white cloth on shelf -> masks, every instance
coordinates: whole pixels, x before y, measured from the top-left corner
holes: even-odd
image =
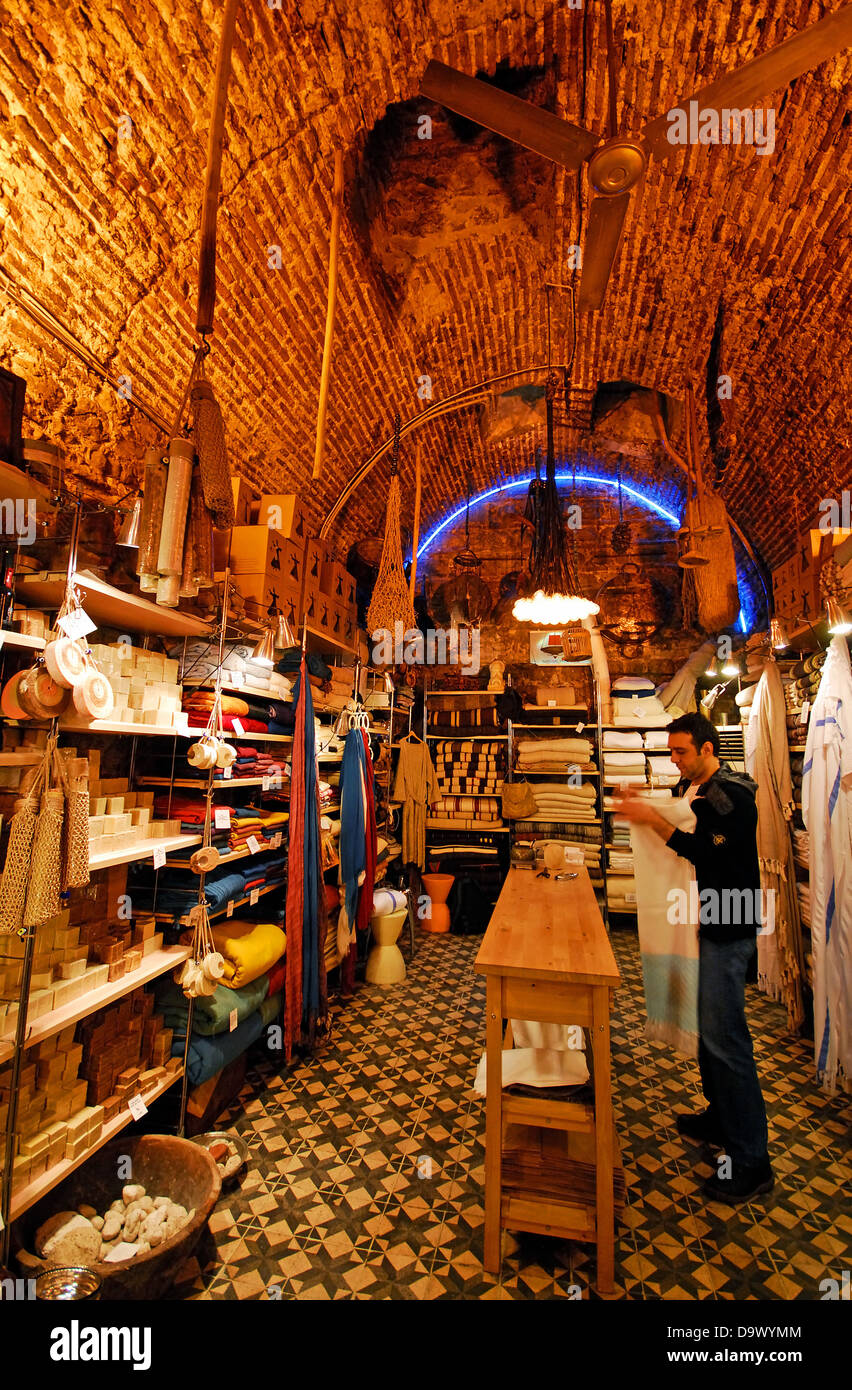
[[[612,729],[603,731],[603,747],[606,752],[612,750],[641,750],[643,746],[642,736],[640,732],[622,731]]]
[[[644,746],[645,750],[668,750],[669,746],[668,741],[668,733],[661,730],[649,730],[644,734]]]

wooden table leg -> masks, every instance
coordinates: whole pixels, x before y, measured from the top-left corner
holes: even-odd
[[[484,1268],[490,1273],[499,1274],[501,1265],[501,1180],[502,1158],[502,992],[500,976],[488,975],[486,1001],[486,1122]]]
[[[614,1156],[610,1053],[609,992],[606,987],[595,987],[593,991],[592,1049],[594,1061],[596,1176],[597,1285],[599,1294],[605,1296],[614,1292],[614,1200],[613,1167]]]

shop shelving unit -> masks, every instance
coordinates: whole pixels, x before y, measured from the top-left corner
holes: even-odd
[[[566,661],[558,669],[579,668],[588,670],[594,699],[594,713],[585,719],[579,718],[569,709],[555,710],[550,720],[534,723],[509,721],[507,764],[511,769],[514,764],[514,746],[516,730],[558,732],[562,734],[574,734],[591,739],[597,759],[597,772],[582,772],[582,777],[596,783],[599,806],[598,814],[594,819],[578,821],[562,820],[556,817],[526,817],[513,823],[515,827],[531,824],[554,824],[564,826],[569,833],[572,826],[592,826],[600,829],[601,879],[592,879],[593,886],[602,892],[602,914],[608,928],[609,923],[607,884],[607,860],[604,805],[603,734],[600,689],[591,658]],[[562,772],[537,772],[532,774],[534,779],[567,776]],[[542,713],[550,712],[542,706]]]

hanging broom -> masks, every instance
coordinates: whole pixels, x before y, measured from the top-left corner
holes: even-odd
[[[728,518],[724,502],[712,488],[705,486],[701,465],[694,394],[690,386],[686,396],[687,491],[682,532],[683,550],[678,562],[684,570],[684,617],[687,622],[694,616],[697,626],[706,632],[719,632],[735,622],[739,609],[736,565]]]

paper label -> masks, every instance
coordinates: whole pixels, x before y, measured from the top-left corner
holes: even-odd
[[[227,904],[226,911],[226,916],[229,918],[233,916],[234,908],[234,900],[229,900]]]
[[[165,849],[159,846],[153,850],[153,865],[155,870],[164,867],[166,863],[166,853]]]
[[[262,779],[262,791],[268,791],[272,784],[272,777],[269,775],[264,775]]]
[[[260,892],[260,888],[256,888],[251,891],[249,898],[250,905],[254,906],[259,900]]]
[[[239,735],[244,735],[245,731],[241,721],[237,718],[233,718],[232,725],[233,731]]]
[[[230,807],[217,807],[214,811],[214,826],[218,829],[230,829],[231,823],[231,811]]]
[[[585,725],[583,722],[579,722],[576,727],[576,732],[581,733],[585,727]]]
[[[232,1032],[238,1027],[238,1012],[236,1007],[229,1012],[229,1031]]]
[[[233,769],[232,766],[228,766],[223,769],[223,778],[226,780],[231,780],[232,778]]]
[[[81,607],[58,619],[57,624],[65,633],[68,637],[76,640],[83,637],[96,630],[96,625]]]
[[[279,831],[272,836],[271,843],[271,848],[275,849],[279,848],[282,842],[282,833]]]
[[[258,853],[261,847],[256,837],[254,835],[247,837],[246,846],[252,855]]]
[[[803,703],[799,719],[799,723],[803,725],[807,724],[810,710],[810,701],[806,699]]]
[[[549,708],[552,707],[556,708],[556,700],[552,699],[548,699],[547,703]]]
[[[147,1112],[147,1107],[141,1095],[137,1094],[129,1099],[128,1106],[132,1116],[136,1120],[141,1119]]]
[[[229,672],[229,683],[235,686],[241,686],[245,683],[243,673],[238,671]]]
[[[624,896],[624,900],[628,903],[635,904],[637,900],[636,894],[628,892]]]

